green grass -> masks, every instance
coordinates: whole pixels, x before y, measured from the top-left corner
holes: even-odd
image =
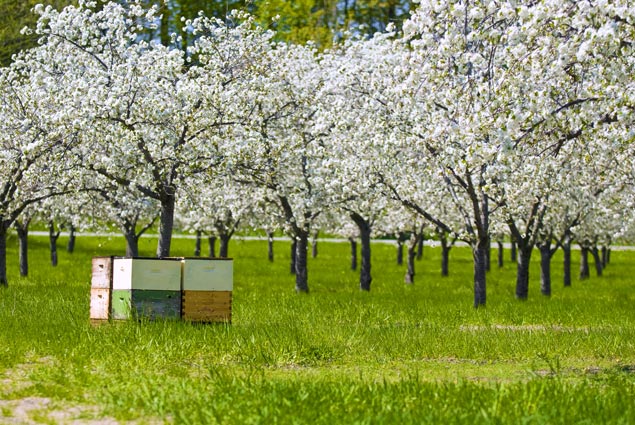
[[[233,241],[229,252],[235,259],[233,319],[232,325],[193,325],[181,322],[127,322],[91,326],[88,317],[91,256],[123,253],[123,238],[78,238],[75,254],[63,252],[64,238],[60,239],[60,265],[53,269],[48,263],[47,239],[35,237],[31,239],[31,275],[26,279],[18,278],[15,249],[9,253],[10,287],[0,292],[0,400],[20,401],[30,397],[49,397],[57,407],[84,406],[85,417],[106,416],[124,420],[194,423],[635,423],[635,253],[614,252],[604,277],[574,282],[571,288],[561,287],[561,257],[554,257],[554,287],[551,299],[539,295],[537,263],[533,265],[529,301],[514,300],[514,266],[508,262],[502,270],[494,266],[488,277],[488,307],[473,310],[471,252],[457,247],[451,253],[451,277],[440,278],[440,251],[429,247],[417,267],[416,285],[404,285],[405,266],[396,266],[394,246],[373,245],[373,280],[371,293],[359,292],[356,273],[349,270],[348,244],[321,243],[319,256],[309,262],[310,295],[295,295],[293,278],[288,271],[289,244],[276,242],[276,262],[267,262],[265,241]],[[192,255],[193,240],[174,240],[173,255]],[[153,239],[141,239],[142,255],[152,255],[156,245]],[[31,418],[36,422],[49,422],[46,409]],[[0,420],[11,415],[3,405]]]

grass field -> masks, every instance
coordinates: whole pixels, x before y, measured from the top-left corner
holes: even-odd
[[[508,262],[502,270],[494,267],[488,276],[488,307],[472,309],[471,252],[457,247],[451,253],[450,278],[440,278],[440,250],[428,247],[418,267],[415,285],[403,284],[404,266],[396,266],[393,246],[373,245],[373,291],[362,294],[357,288],[357,274],[349,269],[348,244],[321,243],[319,256],[309,262],[310,295],[296,295],[288,266],[288,243],[276,243],[276,262],[267,262],[265,241],[234,241],[229,254],[235,258],[233,318],[232,325],[193,325],[181,322],[126,322],[92,326],[88,318],[91,256],[123,253],[123,238],[79,238],[73,255],[63,251],[64,238],[60,238],[60,264],[55,269],[48,264],[47,239],[41,236],[30,239],[31,274],[27,280],[17,276],[16,241],[9,239],[10,288],[0,290],[0,423],[181,423],[185,424],[232,423],[393,423],[589,423],[635,423],[635,253],[614,252],[604,277],[577,282],[565,290],[561,283],[561,256],[554,257],[554,295],[548,300],[539,294],[537,261],[533,266],[529,301],[514,300],[514,266]],[[173,255],[192,255],[193,240],[174,240]],[[152,255],[156,241],[144,238],[141,242],[142,255]]]

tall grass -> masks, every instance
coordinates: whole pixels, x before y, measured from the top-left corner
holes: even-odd
[[[488,307],[473,310],[471,254],[467,249],[455,248],[451,255],[451,277],[440,277],[440,252],[429,247],[417,267],[416,284],[404,285],[405,266],[396,266],[394,246],[374,245],[372,292],[359,292],[356,273],[350,270],[347,244],[321,243],[319,256],[309,262],[310,295],[295,295],[293,278],[289,273],[289,244],[276,243],[276,262],[267,261],[265,241],[233,241],[229,252],[235,259],[233,315],[232,325],[196,325],[172,321],[110,323],[94,327],[88,320],[91,256],[123,253],[122,238],[79,238],[73,255],[61,250],[58,268],[48,265],[47,239],[32,237],[31,243],[31,277],[18,278],[16,262],[10,262],[10,287],[0,291],[0,370],[5,372],[0,398],[50,397],[63,405],[95,405],[102,414],[122,420],[156,418],[176,423],[568,423],[635,423],[635,294],[633,282],[635,253],[615,252],[604,276],[562,287],[561,256],[554,259],[554,291],[550,299],[539,295],[537,262],[533,267],[529,301],[514,300],[514,265],[508,262],[501,270],[494,265],[488,276]],[[173,255],[192,255],[192,240],[174,240]],[[141,255],[153,255],[155,240],[141,239]]]

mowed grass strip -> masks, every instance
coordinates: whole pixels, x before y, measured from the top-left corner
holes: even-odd
[[[462,248],[452,249],[450,277],[440,277],[440,250],[426,247],[423,260],[418,261],[415,285],[404,285],[405,265],[397,266],[394,246],[373,245],[373,282],[370,294],[358,291],[358,273],[351,271],[348,244],[320,243],[318,258],[309,258],[310,295],[295,295],[293,278],[289,272],[289,243],[276,242],[274,263],[267,261],[266,241],[233,241],[229,253],[235,260],[232,325],[194,325],[177,321],[107,323],[98,327],[90,324],[88,317],[91,256],[123,253],[123,238],[78,238],[75,253],[66,253],[60,238],[60,264],[54,269],[48,262],[48,240],[42,236],[30,239],[31,270],[28,278],[17,277],[16,250],[9,252],[10,287],[0,291],[0,398],[13,401],[35,397],[54,399],[53,405],[87,406],[122,421],[163,420],[176,423],[507,423],[524,421],[528,423],[631,423],[635,421],[635,328],[634,253],[614,252],[603,277],[573,282],[572,288],[562,288],[562,257],[554,257],[553,296],[547,299],[539,294],[537,261],[533,266],[529,301],[514,300],[515,268],[509,260],[501,270],[494,263],[488,277],[488,305],[483,309],[473,310],[471,252]],[[191,256],[194,248],[192,240],[174,240],[173,255]],[[142,255],[152,256],[156,241],[142,238]],[[11,417],[7,407],[3,407],[0,417]]]

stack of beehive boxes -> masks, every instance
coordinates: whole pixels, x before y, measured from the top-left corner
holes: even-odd
[[[96,257],[93,260],[93,273],[91,283],[91,298],[90,317],[92,321],[121,320],[134,318],[163,319],[181,319],[193,322],[231,322],[231,310],[233,283],[233,261],[228,259],[181,258]]]

